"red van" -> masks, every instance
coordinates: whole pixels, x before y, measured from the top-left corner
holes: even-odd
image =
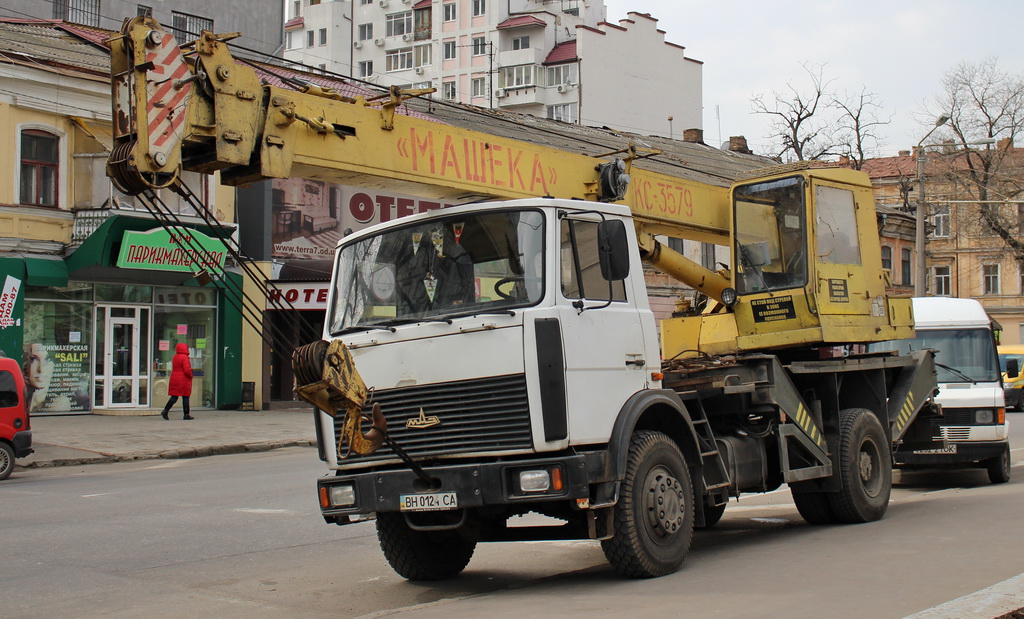
[[[0,480],[7,479],[13,471],[15,458],[25,457],[33,452],[31,445],[32,436],[28,410],[25,403],[24,377],[19,363],[13,359],[0,357]]]

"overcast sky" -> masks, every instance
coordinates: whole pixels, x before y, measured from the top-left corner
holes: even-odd
[[[788,0],[781,2],[750,0],[606,0],[608,22],[616,24],[631,11],[651,14],[666,33],[666,40],[686,47],[686,56],[703,62],[704,142],[718,145],[732,135],[744,135],[755,152],[764,153],[768,145],[768,116],[751,114],[751,97],[757,93],[782,92],[790,81],[802,91],[811,85],[801,63],[825,64],[824,73],[840,91],[859,92],[862,87],[878,95],[885,117],[892,116],[891,124],[882,128],[887,140],[881,155],[893,155],[918,143],[931,125],[922,125],[924,105],[940,92],[942,75],[962,61],[974,64],[993,55],[1004,72],[1024,74],[1024,3],[1020,0],[981,0],[969,2],[949,0],[860,0],[856,3],[831,0]]]

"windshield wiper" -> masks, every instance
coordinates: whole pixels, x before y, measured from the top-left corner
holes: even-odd
[[[386,330],[394,333],[397,329],[393,326],[385,324],[359,324],[343,328],[337,335],[359,331],[378,330]]]
[[[961,371],[953,367],[940,363],[936,362],[935,365],[948,371],[973,384],[977,384],[978,381]]]

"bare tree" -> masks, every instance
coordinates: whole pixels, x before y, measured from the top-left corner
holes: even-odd
[[[884,142],[879,132],[879,128],[889,124],[891,117],[886,120],[880,120],[878,114],[883,109],[877,95],[863,87],[857,95],[844,94],[842,98],[833,96],[828,105],[839,113],[836,125],[838,132],[836,136],[836,150],[849,159],[851,167],[858,170],[862,169],[864,161],[870,156],[875,155]]]
[[[823,66],[818,65],[812,69],[806,63],[803,67],[810,80],[810,88],[799,88],[789,81],[786,92],[773,91],[769,94],[761,93],[754,96],[751,101],[754,113],[772,116],[769,137],[780,147],[776,155],[781,160],[816,160],[835,154],[834,129],[820,114],[834,97],[830,89],[832,80],[826,81],[823,76]]]
[[[1024,245],[1018,237],[1021,224],[1017,203],[1024,183],[1024,153],[1017,153],[1012,145],[1024,130],[1024,75],[1007,73],[1000,69],[995,58],[990,57],[978,64],[962,63],[946,73],[943,79],[943,92],[935,98],[932,108],[950,116],[949,122],[942,130],[942,136],[951,146],[943,163],[943,171],[958,198],[977,202],[980,206],[978,222],[1004,241],[1018,262],[1024,262]],[[999,140],[996,144],[978,148],[975,142]]]

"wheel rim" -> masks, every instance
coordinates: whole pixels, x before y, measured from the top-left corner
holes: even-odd
[[[867,438],[861,445],[858,453],[857,466],[861,483],[866,493],[871,497],[877,497],[882,489],[882,477],[881,454],[877,444],[873,439]]]
[[[12,461],[8,453],[5,449],[0,449],[0,472],[4,472],[10,467],[12,466]]]
[[[660,538],[672,537],[682,526],[685,512],[685,499],[682,485],[667,468],[659,466],[652,469],[645,478],[644,508],[650,529]]]

